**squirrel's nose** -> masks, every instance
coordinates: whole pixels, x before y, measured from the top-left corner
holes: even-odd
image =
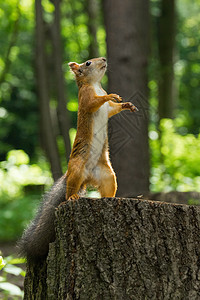
[[[102,57],[102,60],[106,62],[106,58]]]

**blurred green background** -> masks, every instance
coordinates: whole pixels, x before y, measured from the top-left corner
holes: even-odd
[[[52,184],[51,167],[42,142],[40,122],[40,110],[38,102],[36,52],[37,43],[35,30],[36,26],[34,1],[16,0],[9,0],[0,2],[0,151],[0,241],[15,241],[21,234],[23,229],[33,215],[43,192]],[[160,66],[158,58],[158,32],[162,1],[152,0],[150,4],[151,39],[151,51],[148,68],[149,108],[150,182],[150,190],[154,192],[161,191],[200,191],[200,136],[199,132],[200,116],[200,46],[199,42],[200,32],[200,1],[178,0],[175,4],[175,15],[170,17],[175,18],[175,41],[172,45],[174,57],[173,64],[175,99],[172,118],[163,118],[159,116],[159,105],[158,90]],[[68,134],[72,145],[76,130],[76,116],[78,107],[77,96],[78,90],[66,62],[73,61],[82,62],[95,55],[106,56],[106,35],[102,5],[101,1],[94,1],[96,6],[92,11],[93,19],[89,10],[90,1],[62,0],[59,14],[62,69],[64,76],[64,85],[69,121]],[[57,102],[55,71],[52,33],[54,28],[54,19],[55,5],[54,1],[42,0],[44,33],[46,38],[45,43],[46,67],[49,80],[49,103],[53,127],[57,128],[56,110]],[[55,129],[56,139],[61,167],[64,173],[67,168],[66,150],[61,134]],[[102,82],[106,89],[107,83],[107,76]]]

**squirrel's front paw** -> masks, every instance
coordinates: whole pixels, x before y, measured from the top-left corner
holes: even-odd
[[[111,101],[116,102],[122,102],[122,99],[119,95],[115,94],[110,94],[108,95]]]
[[[128,109],[133,112],[138,111],[139,111],[137,107],[130,102],[127,102],[122,104],[122,109]]]

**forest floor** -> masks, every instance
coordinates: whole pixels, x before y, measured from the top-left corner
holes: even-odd
[[[14,258],[18,258],[16,246],[16,242],[14,242],[4,243],[0,242],[0,255],[4,258],[11,256]],[[22,290],[24,289],[24,278],[22,275],[18,275],[8,274],[10,273],[5,274],[4,270],[3,268],[0,272],[0,278],[2,275],[5,279],[5,275],[6,277],[6,282],[13,284],[17,286]],[[22,299],[20,298],[22,297],[10,296],[7,298],[5,298],[5,295],[0,290],[0,300],[3,299]],[[26,268],[26,264],[25,263],[23,264],[18,264],[14,265],[24,270],[25,272]]]

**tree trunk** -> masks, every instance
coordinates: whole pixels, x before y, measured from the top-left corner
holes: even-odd
[[[173,83],[174,75],[174,59],[175,37],[175,0],[161,0],[161,15],[159,19],[158,38],[160,69],[160,73],[158,89],[159,105],[159,119],[166,118],[172,118],[174,109],[174,87]]]
[[[111,159],[113,167],[117,175],[118,183],[118,189],[117,196],[132,197],[149,190],[149,163],[148,140],[148,99],[147,76],[147,68],[149,48],[149,1],[143,0],[129,0],[123,1],[123,6],[121,0],[104,0],[104,10],[107,38],[107,51],[109,67],[110,72],[108,72],[109,92],[116,93],[123,97],[124,101],[130,101],[138,107],[139,112],[135,113],[125,112],[113,117],[110,121],[109,134],[109,139]]]
[[[70,155],[71,149],[69,134],[70,124],[69,114],[66,108],[66,102],[67,98],[65,88],[63,72],[62,67],[63,62],[62,59],[61,35],[60,22],[60,0],[52,0],[53,3],[55,8],[54,15],[54,21],[52,25],[52,34],[53,54],[54,58],[55,74],[56,84],[55,86],[57,94],[58,104],[57,108],[58,122],[61,134],[63,138],[66,151],[66,157],[68,161],[68,159]]]
[[[98,9],[98,4],[97,0],[86,0],[86,12],[88,16],[88,30],[90,42],[89,47],[89,58],[94,58],[99,56],[99,52],[97,40],[97,28],[98,22],[97,24],[98,17],[99,7]]]
[[[51,166],[51,169],[54,180],[56,180],[62,176],[62,172],[60,162],[58,150],[51,119],[50,111],[49,102],[50,101],[48,91],[47,76],[45,58],[46,58],[45,53],[45,48],[44,27],[42,11],[41,0],[35,0],[36,29],[36,56],[37,78],[38,94],[39,98],[40,118],[41,133],[42,145],[46,153]]]
[[[56,212],[56,241],[50,245],[49,255],[46,261],[34,263],[28,262],[25,283],[25,299],[77,299],[81,300],[94,299],[133,299],[137,300],[152,299],[200,299],[200,207],[155,202],[144,200],[112,198],[94,199],[82,198],[74,202],[70,200],[58,208]]]

